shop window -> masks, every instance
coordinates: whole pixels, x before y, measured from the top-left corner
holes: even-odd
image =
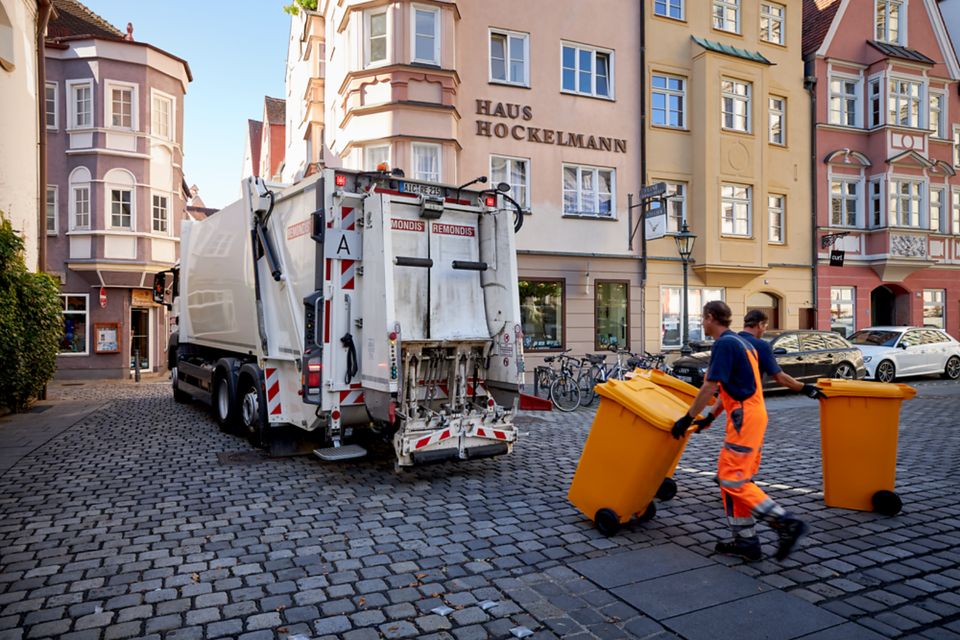
[[[925,289],[923,292],[923,322],[924,326],[945,329],[944,310],[945,290],[941,289]]]
[[[607,350],[613,348],[627,348],[629,344],[629,282],[621,281],[606,282],[598,281],[595,288],[595,350]]]
[[[563,280],[543,281],[521,280],[519,284],[519,293],[524,345],[525,350],[531,351],[546,350],[561,350],[564,345],[564,292],[565,284]]]
[[[830,326],[831,330],[839,333],[845,337],[852,335],[855,330],[855,287],[831,287],[831,322]]]
[[[63,313],[64,331],[59,350],[60,355],[88,355],[88,304],[89,296],[85,294],[61,294],[63,305]]]

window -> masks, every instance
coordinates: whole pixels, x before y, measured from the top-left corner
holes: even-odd
[[[414,62],[436,65],[440,65],[440,9],[414,5],[412,13],[413,24],[411,30],[413,34],[413,45],[412,58]]]
[[[800,340],[798,334],[786,334],[776,339],[775,343],[771,346],[776,350],[782,349],[789,353],[795,353],[800,351]]]
[[[665,196],[667,205],[666,218],[666,233],[675,233],[679,232],[686,217],[686,195],[687,187],[686,183],[666,182],[667,188]],[[660,205],[660,199],[652,200],[647,216],[653,216],[655,211],[659,209]]]
[[[93,87],[92,82],[69,84],[69,89],[71,112],[71,118],[70,120],[72,128],[88,128],[93,126]]]
[[[595,289],[595,350],[607,350],[612,347],[627,348],[629,344],[629,283],[620,281],[612,282],[597,281]]]
[[[365,15],[365,37],[364,41],[365,49],[365,66],[383,63],[387,61],[388,45],[387,14],[386,9],[369,11]]]
[[[888,95],[889,124],[919,128],[921,124],[920,107],[922,86],[920,82],[909,81],[892,78],[889,82]]]
[[[769,143],[780,145],[785,145],[785,132],[786,102],[784,98],[772,97],[769,100]]]
[[[838,125],[854,127],[859,126],[859,80],[835,77],[831,77],[830,82],[829,115],[829,123]]]
[[[661,347],[665,349],[670,348],[679,348],[682,344],[682,327],[683,293],[682,287],[665,286],[661,288]],[[707,302],[724,299],[724,289],[698,288],[690,287],[688,291],[689,316],[688,320],[689,332],[689,340],[694,341],[705,339],[702,330],[702,308]]]
[[[768,237],[770,243],[784,243],[784,230],[785,196],[781,195],[768,195],[769,231]]]
[[[931,230],[937,232],[943,232],[942,228],[944,221],[943,211],[944,203],[944,189],[931,187],[929,191],[929,199],[930,203],[929,210],[929,221]]]
[[[920,227],[920,213],[922,200],[923,182],[907,180],[890,180],[889,219],[891,226]]]
[[[881,83],[880,78],[872,78],[868,83],[867,95],[868,93],[869,127],[873,128],[883,125],[883,114],[881,92]]]
[[[385,164],[389,167],[390,157],[390,145],[372,145],[364,148],[363,170],[368,171],[376,171],[378,166]]]
[[[612,218],[614,210],[615,170],[585,166],[564,164],[563,169],[563,210],[564,214],[606,217]]]
[[[828,348],[828,344],[821,334],[815,333],[808,333],[806,334],[801,334],[801,343],[803,351],[821,351]]]
[[[859,219],[859,179],[843,179],[833,178],[831,182],[831,226],[842,226],[857,227]]]
[[[960,191],[952,191],[952,204],[951,211],[952,233],[955,234],[960,235]],[[947,232],[946,228],[944,232]]]
[[[783,45],[785,41],[784,26],[785,8],[782,4],[768,3],[762,3],[760,7],[760,31],[761,39],[774,44]]]
[[[58,186],[54,186],[48,185],[46,191],[46,231],[48,235],[56,235],[58,232]]]
[[[870,199],[871,221],[871,226],[878,227],[882,224],[882,185],[879,177],[871,180],[869,187]]]
[[[945,290],[941,289],[923,289],[923,322],[924,326],[935,327],[939,329],[944,329],[945,325],[944,320],[944,310]]]
[[[947,118],[945,94],[936,92],[929,92],[929,101],[928,126],[934,137],[942,139],[946,139],[947,133]]]
[[[726,129],[745,132],[750,132],[750,110],[751,84],[749,83],[727,78],[723,78],[721,82],[722,92],[722,126]]]
[[[73,218],[73,229],[90,229],[90,186],[75,186],[71,188],[73,198],[72,202],[74,211]]]
[[[159,195],[153,195],[152,200],[152,229],[154,233],[168,234],[168,197]]]
[[[64,330],[59,351],[60,355],[86,355],[88,351],[88,294],[61,294],[63,305],[63,314]]]
[[[955,168],[960,168],[960,128],[955,127],[953,131],[953,164]]]
[[[491,182],[495,185],[501,182],[509,184],[511,188],[508,194],[519,203],[522,208],[530,209],[529,192],[529,159],[500,156],[490,156],[490,172]]]
[[[562,44],[562,91],[598,97],[613,98],[612,52],[603,51],[578,45]]]
[[[564,344],[564,294],[565,284],[563,280],[555,281],[532,281],[520,280],[519,285],[521,320],[523,331],[524,349],[530,351],[562,349]]]
[[[713,28],[736,33],[740,33],[740,0],[713,0]]]
[[[439,182],[441,178],[441,148],[439,144],[421,143],[413,143],[412,147],[413,153],[414,179],[435,182]]]
[[[528,34],[502,31],[490,31],[490,77],[491,81],[499,82],[524,86],[529,86],[529,38]]]
[[[172,139],[173,103],[172,98],[166,96],[154,94],[152,98],[151,119],[151,131],[154,136],[166,139]]]
[[[132,228],[132,190],[128,189],[110,189],[111,219],[111,226],[115,228]]]
[[[752,190],[750,186],[731,184],[723,184],[721,188],[722,208],[722,223],[721,230],[722,234],[749,237],[751,233],[751,194]]]
[[[685,112],[685,90],[686,82],[684,78],[658,74],[654,74],[651,81],[652,111],[652,125],[677,128],[682,128],[686,127]]]
[[[681,20],[684,20],[684,8],[683,4],[684,0],[654,0],[654,11],[655,15]]]
[[[109,111],[105,119],[111,127],[117,128],[132,129],[136,127],[135,106],[135,90],[133,86],[122,86],[108,82],[107,87],[109,94],[108,107]]]
[[[846,338],[855,332],[855,287],[831,287],[831,305],[830,307],[831,319],[830,329],[839,333]]]
[[[893,44],[906,45],[905,38],[900,38],[906,31],[901,20],[903,16],[902,10],[903,6],[903,0],[876,0],[875,33],[875,39],[881,41]]]
[[[58,129],[58,85],[54,82],[47,82],[45,85],[45,124],[48,129]]]

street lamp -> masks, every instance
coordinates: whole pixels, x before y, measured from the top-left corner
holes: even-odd
[[[686,221],[683,221],[681,229],[674,237],[678,252],[681,258],[683,266],[683,295],[682,318],[682,338],[681,355],[686,356],[691,354],[692,350],[689,344],[688,284],[688,267],[696,238],[696,235],[691,232],[688,227]]]

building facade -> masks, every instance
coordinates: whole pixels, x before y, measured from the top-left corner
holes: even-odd
[[[809,75],[816,75],[816,164],[818,280],[818,325],[847,333],[873,325],[931,325],[956,335],[960,329],[960,198],[960,98],[957,87],[960,69],[936,0],[839,0],[832,2],[806,0],[807,20],[804,49]],[[836,263],[842,250],[843,266]]]
[[[125,35],[75,0],[54,0],[59,16],[51,22],[46,45],[47,75],[46,92],[48,145],[47,270],[61,277],[65,330],[58,366],[59,377],[127,377],[137,364],[143,371],[163,370],[171,319],[166,309],[153,303],[151,293],[153,275],[176,264],[179,253],[179,229],[189,195],[183,180],[183,99],[192,76],[186,62],[149,44],[133,41],[131,26]]]

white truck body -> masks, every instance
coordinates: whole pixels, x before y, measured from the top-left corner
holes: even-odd
[[[322,428],[335,449],[355,429],[371,425],[391,433],[399,466],[449,459],[466,459],[510,452],[517,433],[513,423],[523,366],[513,214],[495,191],[478,192],[380,174],[327,169],[293,186],[269,192],[256,178],[244,181],[244,198],[202,221],[183,223],[178,305],[178,359],[175,383],[195,396],[208,395],[216,411],[217,369],[256,365],[262,373],[262,399],[269,425],[289,424],[311,432]],[[228,400],[240,416],[240,391]]]

